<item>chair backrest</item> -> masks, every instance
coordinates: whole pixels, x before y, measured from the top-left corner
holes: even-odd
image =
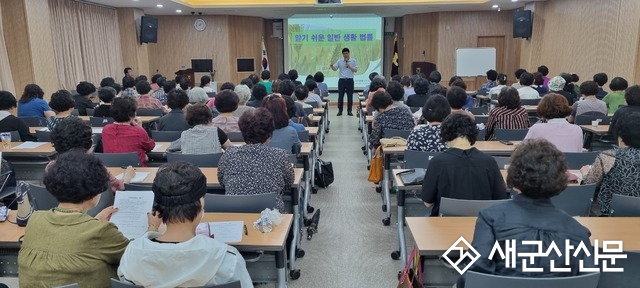
[[[539,99],[520,99],[521,105],[531,105],[533,106],[538,105],[541,98],[537,98]]]
[[[408,137],[411,132],[411,130],[406,130],[388,129],[384,129],[383,132],[383,137],[385,138],[400,137],[404,139],[408,139]]]
[[[305,116],[312,114],[313,114],[313,107],[308,107],[310,108],[303,108],[304,113],[304,117]]]
[[[622,272],[610,273],[602,273],[599,282],[599,286],[604,288],[609,287],[628,287],[632,283],[640,283],[640,273],[638,273],[638,267],[640,267],[640,253],[628,251],[624,251],[627,257],[628,258],[620,258],[616,259],[616,264],[613,266],[616,268],[622,268],[625,270]],[[608,263],[609,267],[612,263]],[[600,267],[603,267],[601,263]]]
[[[117,280],[112,278],[111,281],[111,287],[114,288],[123,288],[140,287],[144,287],[132,284]]]
[[[571,216],[588,216],[590,210],[592,199],[596,189],[595,184],[590,184],[586,185],[569,186],[557,196],[550,198],[555,207],[564,211]]]
[[[151,185],[137,184],[124,183],[125,191],[152,191],[152,187]]]
[[[220,284],[211,286],[195,287],[190,287],[193,288],[242,288],[241,283],[239,280],[237,281],[224,284]]]
[[[171,163],[174,162],[178,162],[182,161],[190,163],[195,165],[199,167],[217,167],[220,159],[223,153],[198,154],[193,154],[171,153],[167,153],[167,162]]]
[[[585,165],[589,165],[593,164],[599,152],[565,152],[564,154],[568,164],[568,169],[580,169]]]
[[[14,130],[9,132],[11,136],[11,142],[22,142],[19,132]]]
[[[482,130],[478,130],[478,135],[477,133],[476,141],[484,141],[486,137],[486,129],[480,129]]]
[[[496,161],[498,165],[499,169],[507,169],[509,164],[510,164],[510,157],[503,157],[493,156],[493,157]]]
[[[593,121],[597,120],[601,120],[600,125],[610,125],[611,119],[612,118],[608,116],[600,113],[594,113],[588,112],[583,114],[577,115],[575,119],[574,118],[574,123],[577,125],[591,125]]]
[[[301,131],[297,132],[299,140],[302,142],[309,142],[310,140],[309,131],[305,130],[306,131]]]
[[[180,139],[182,131],[165,131],[151,130],[151,136],[154,141],[159,142],[172,142],[178,139]]]
[[[487,115],[488,113],[488,109],[485,105],[485,107],[477,107],[469,108],[468,111],[472,113],[474,115]]]
[[[51,132],[49,131],[41,131],[37,130],[35,134],[38,142],[51,142]]]
[[[417,112],[421,110],[423,108],[421,107],[410,107],[411,112],[412,114]]]
[[[90,121],[91,127],[103,127],[107,125],[108,124],[114,123],[115,121],[113,118],[109,117],[90,117]]]
[[[88,116],[94,116],[94,109],[86,108],[87,117]]]
[[[96,215],[104,209],[114,204],[115,194],[114,196],[115,191],[112,191],[110,187],[102,193],[99,201],[97,205],[89,210],[88,210],[87,214],[91,216],[95,216]]]
[[[116,167],[127,166],[140,167],[141,165],[137,152],[130,152],[128,153],[94,153],[95,156],[101,160],[104,166],[109,167]]]
[[[488,116],[484,115],[474,115],[476,124],[486,124],[488,120]]]
[[[522,141],[525,137],[528,132],[528,129],[496,129],[494,133],[494,136],[495,140],[514,141]]]
[[[497,275],[480,273],[473,271],[467,271],[465,285],[466,288],[485,288],[506,287],[529,288],[537,288],[541,287],[548,288],[564,288],[569,287],[592,288],[598,287],[598,282],[600,278],[600,273],[591,273],[582,275],[567,277],[537,278],[503,276]],[[606,286],[610,288],[615,286]]]
[[[477,216],[480,211],[490,206],[508,201],[511,201],[511,199],[494,200],[474,200],[456,199],[444,197],[441,197],[440,202],[440,206],[439,210],[440,216],[445,216],[449,217],[454,216]]]
[[[48,210],[53,208],[57,206],[59,202],[45,187],[29,184],[28,189],[28,196],[31,204],[35,210]]]
[[[618,194],[613,194],[610,207],[611,212],[611,216],[618,217],[640,217],[640,197],[627,196]]]
[[[71,115],[75,116],[79,116],[79,110],[74,108],[71,113]]]
[[[206,93],[208,97],[208,98],[212,98],[216,96],[216,92],[208,92]]]
[[[423,168],[427,169],[429,164],[430,160],[434,157],[441,154],[443,152],[429,152],[409,150],[405,150],[404,156],[405,162],[404,168],[408,169],[415,168]]]
[[[321,104],[315,101],[311,101],[309,102],[304,102],[307,104],[311,105],[313,109],[314,108],[321,108]],[[313,110],[312,111],[313,113]]]
[[[47,126],[47,122],[45,118],[41,117],[33,116],[23,116],[18,118],[22,119],[28,127],[45,127]]]
[[[234,142],[244,142],[244,137],[243,139],[242,133],[238,132],[229,132],[228,134],[227,132],[228,139],[229,141]]]
[[[267,208],[273,209],[276,205],[276,199],[277,193],[265,193],[267,194],[245,195],[228,195],[206,194],[205,197],[205,206],[204,208],[205,212],[224,212],[247,213],[258,213]]]
[[[162,116],[163,114],[163,110],[161,109],[140,109],[136,110],[136,115],[139,116]]]

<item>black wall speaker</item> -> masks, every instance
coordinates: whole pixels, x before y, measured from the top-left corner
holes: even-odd
[[[513,13],[513,38],[530,38],[532,34],[532,12],[529,10],[524,10],[522,11],[517,11]]]
[[[157,17],[147,16],[142,16],[141,20],[140,39],[140,43],[157,43],[157,37],[158,21]]]

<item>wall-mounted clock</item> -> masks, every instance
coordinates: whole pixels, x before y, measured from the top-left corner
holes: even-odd
[[[194,28],[198,31],[204,31],[206,28],[206,22],[202,19],[196,19],[194,23]]]

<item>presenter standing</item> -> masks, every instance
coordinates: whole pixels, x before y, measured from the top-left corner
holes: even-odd
[[[357,60],[350,58],[350,50],[347,48],[343,48],[342,51],[343,59],[338,60],[335,64],[331,64],[330,67],[333,71],[339,70],[339,75],[338,88],[339,92],[338,103],[338,112],[337,116],[341,116],[343,111],[343,106],[345,92],[347,95],[347,113],[349,116],[353,116],[352,109],[353,103],[354,79],[354,74],[358,69]]]

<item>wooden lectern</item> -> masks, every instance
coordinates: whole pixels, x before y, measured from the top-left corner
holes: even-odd
[[[183,75],[185,79],[190,81],[193,84],[191,85],[195,85],[195,80],[194,73],[193,69],[189,68],[187,69],[179,70],[175,72],[175,75]],[[178,85],[181,83],[177,83]]]
[[[412,62],[411,65],[411,75],[416,74],[422,73],[428,77],[431,72],[437,70],[436,68],[436,64],[428,62]]]

